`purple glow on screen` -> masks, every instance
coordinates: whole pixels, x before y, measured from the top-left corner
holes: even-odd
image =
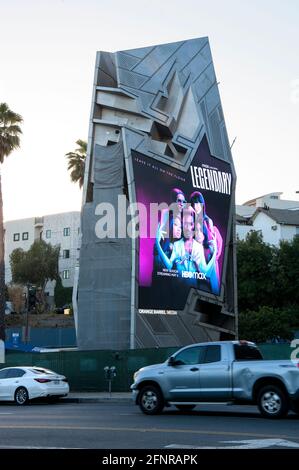
[[[143,211],[139,212],[140,233],[139,244],[139,308],[147,308],[151,306],[159,308],[161,301],[159,296],[163,290],[166,308],[178,308],[177,301],[171,299],[181,291],[185,297],[189,286],[219,295],[222,276],[224,255],[230,206],[232,182],[232,176],[229,163],[211,156],[206,138],[204,138],[201,143],[188,170],[184,172],[156,160],[150,158],[137,152],[133,152],[133,163],[137,204],[141,202],[146,209],[146,215]],[[150,220],[150,203],[171,205],[174,201],[173,197],[176,188],[180,189],[187,203],[191,204],[191,196],[196,192],[203,196],[206,217],[203,226],[205,230],[205,244],[212,240],[209,235],[214,232],[214,241],[216,245],[217,259],[214,255],[214,288],[211,276],[204,282],[190,282],[191,277],[198,279],[196,275],[206,269],[197,253],[200,266],[196,261],[196,253],[191,255],[189,264],[190,268],[184,268],[188,264],[183,255],[174,262],[174,254],[186,249],[186,239],[183,235],[178,238],[168,238],[167,241],[171,248],[168,252],[164,245],[158,254],[156,237],[152,237],[157,232],[158,220]],[[203,243],[205,262],[208,266],[213,253],[213,249]],[[200,239],[192,238],[192,247],[200,253]],[[184,305],[186,299],[182,297],[180,304]],[[143,294],[146,290],[146,299],[143,303]],[[173,270],[178,274],[173,276],[170,275]],[[160,212],[159,223],[162,225]],[[162,241],[158,246],[159,250],[162,245]],[[179,266],[183,269],[188,271],[180,271]],[[205,184],[206,188],[198,187]],[[189,278],[185,273],[191,273]],[[207,174],[210,178],[208,184]],[[150,223],[154,225],[150,228]]]

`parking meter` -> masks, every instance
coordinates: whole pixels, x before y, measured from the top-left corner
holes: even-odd
[[[116,376],[116,367],[114,366],[105,366],[104,369],[105,379],[108,380],[109,388],[109,394],[111,398],[111,389],[112,381]]]

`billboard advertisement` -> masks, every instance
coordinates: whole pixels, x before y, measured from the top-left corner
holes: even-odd
[[[184,309],[190,287],[219,297],[223,272],[223,265],[233,180],[230,164],[211,155],[206,137],[204,137],[186,173],[171,166],[150,158],[136,151],[132,151],[136,196],[139,212],[139,247],[138,308],[141,313],[151,313],[151,309],[166,311],[175,311]]]

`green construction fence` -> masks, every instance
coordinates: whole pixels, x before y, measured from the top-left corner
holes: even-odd
[[[133,375],[135,371],[144,366],[165,361],[172,353],[180,348],[175,347],[169,348],[141,349],[113,351],[106,350],[92,351],[65,351],[40,353],[10,352],[6,352],[5,364],[0,365],[1,368],[11,366],[38,366],[51,369],[68,377],[71,391],[108,391],[108,382],[105,378],[104,367],[109,366],[116,366],[116,376],[112,382],[112,392],[125,392],[130,390],[130,386],[133,381]],[[289,344],[261,344],[259,346],[265,359],[290,359],[293,350]]]

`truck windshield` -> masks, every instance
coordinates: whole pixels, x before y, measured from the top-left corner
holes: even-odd
[[[234,344],[235,358],[237,361],[248,360],[262,360],[263,358],[261,353],[257,347],[249,345],[246,345]]]

